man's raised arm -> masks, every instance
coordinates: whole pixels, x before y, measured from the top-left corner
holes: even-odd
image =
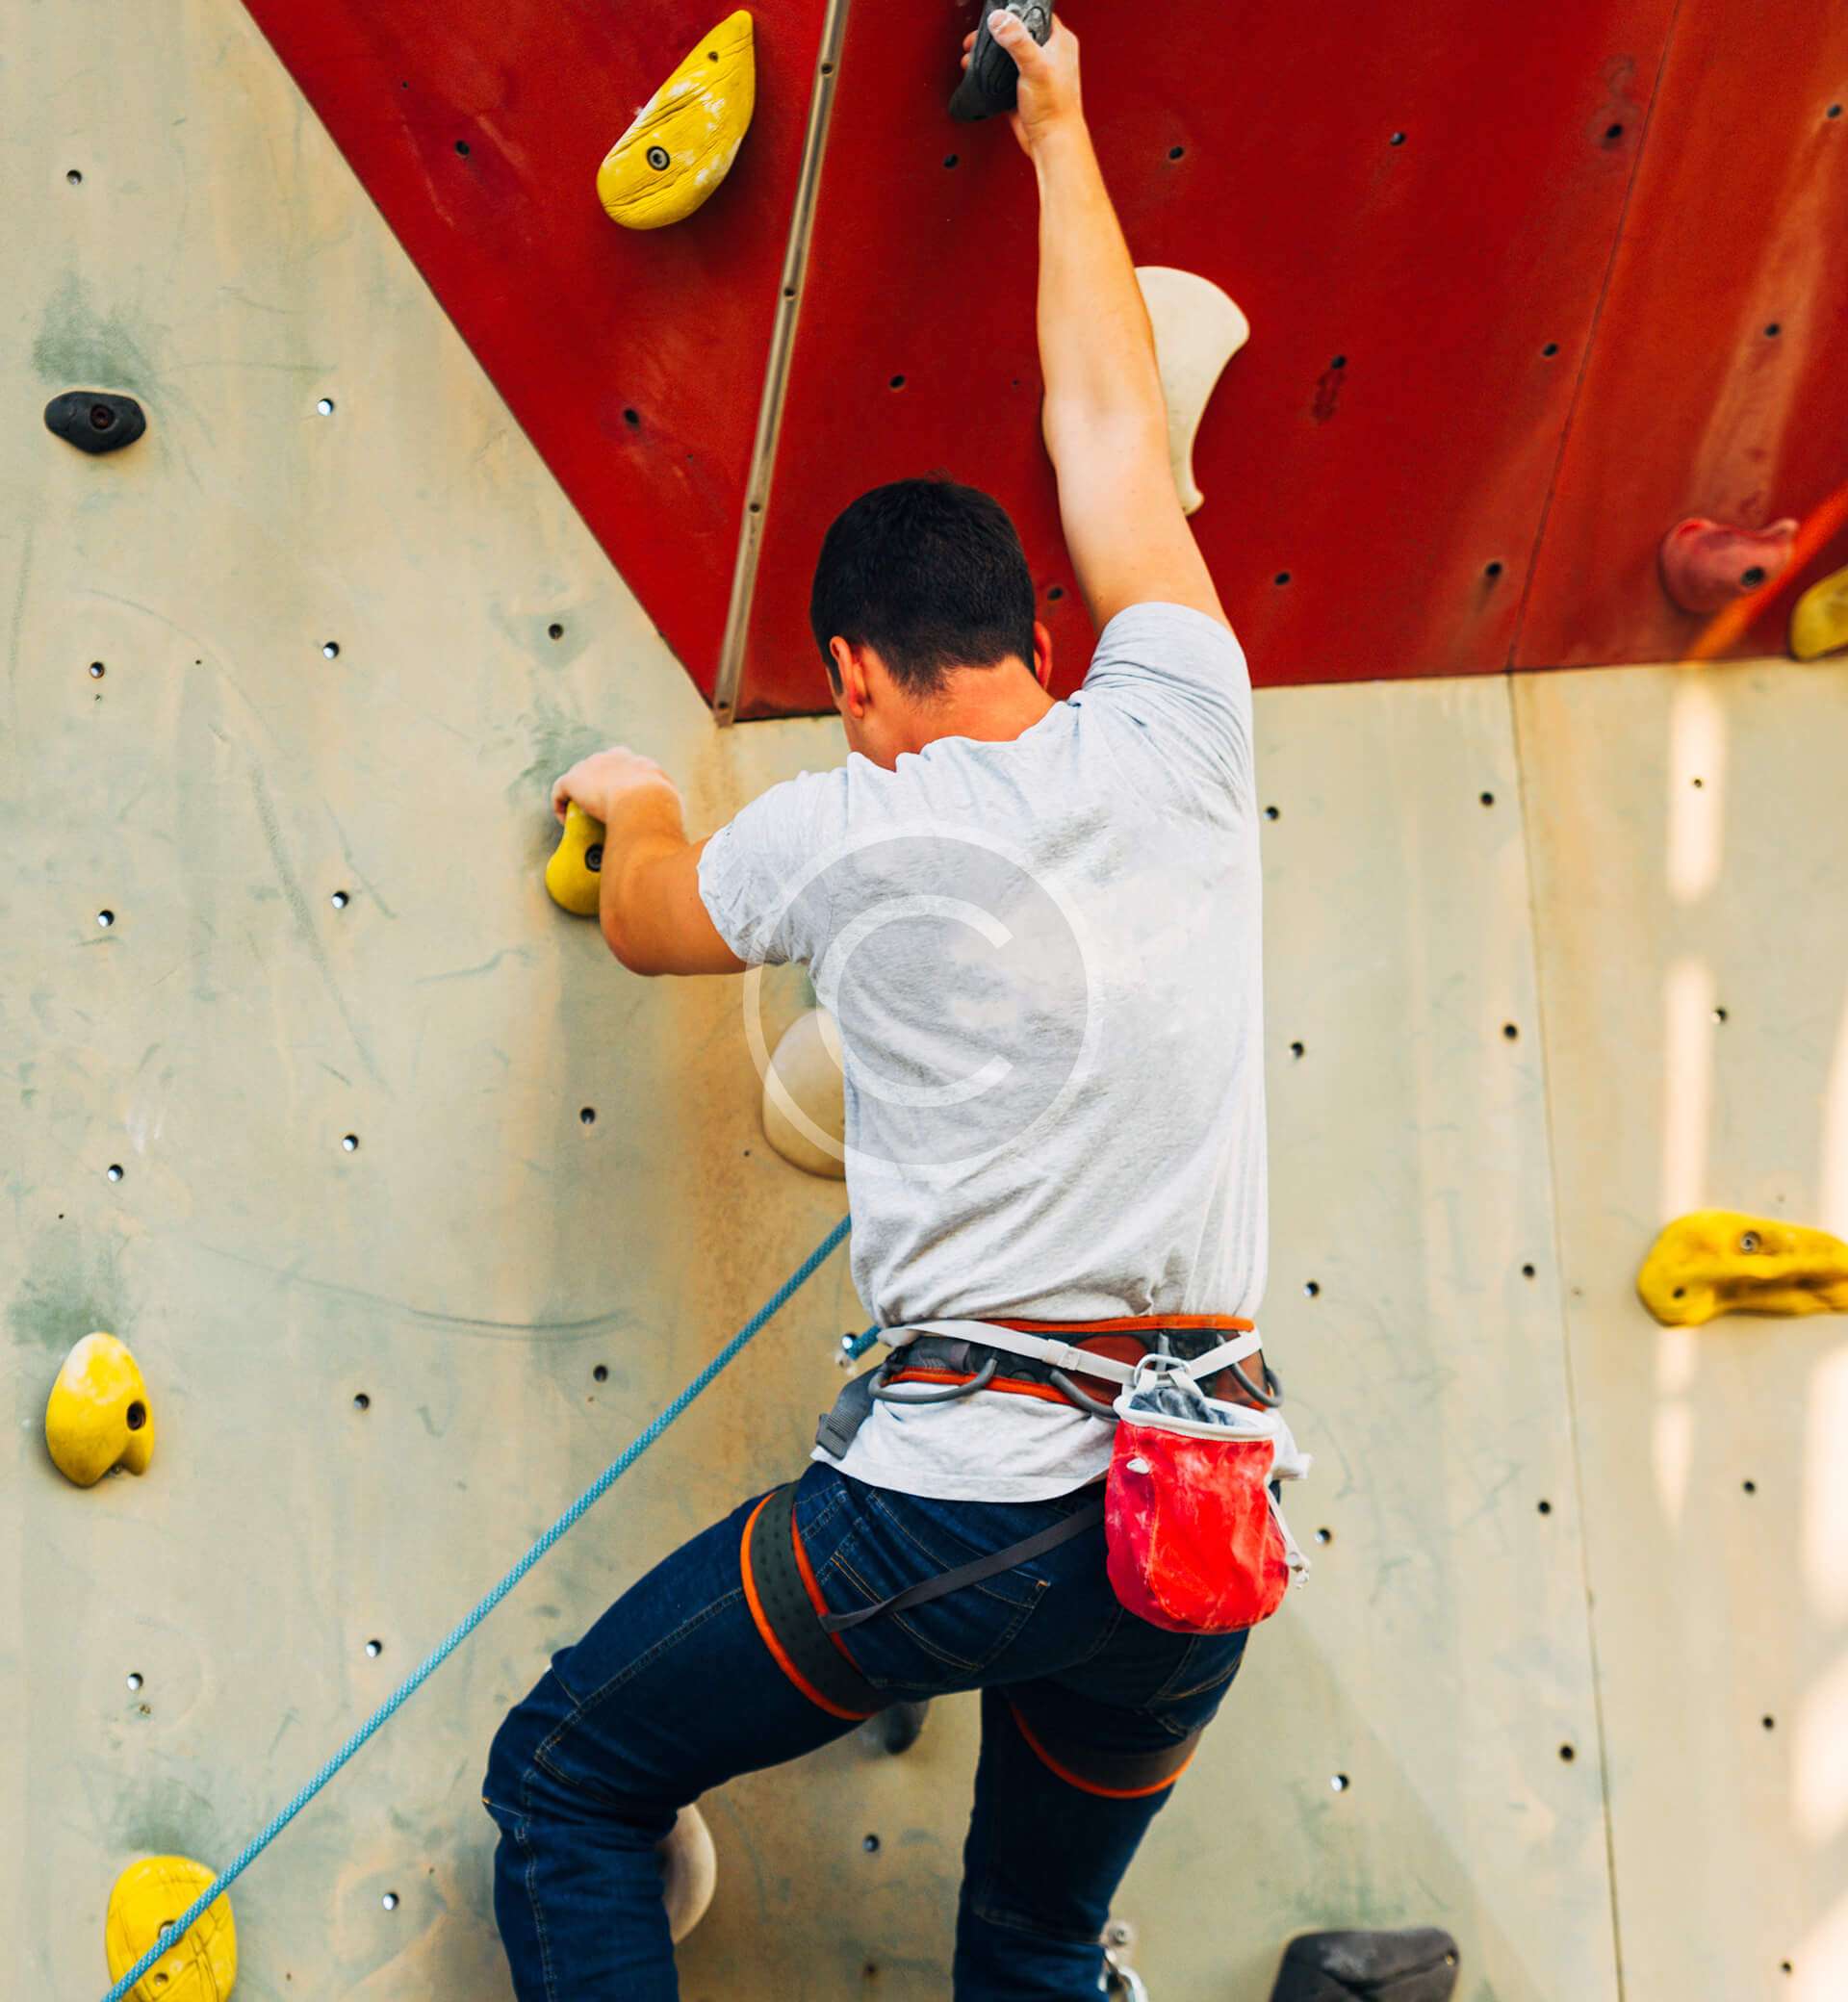
[[[1129,252],[1102,178],[1081,106],[1077,37],[1061,21],[1040,48],[1013,14],[996,13],[989,31],[1015,61],[1021,74],[1014,130],[1036,168],[1040,204],[1038,329],[1045,394],[1042,421],[1045,443],[1056,469],[1064,528],[1079,585],[1098,630],[1128,604],[1154,600],[1193,606],[1223,622],[1225,614],[1178,500],[1168,456],[1166,410],[1149,321]]]

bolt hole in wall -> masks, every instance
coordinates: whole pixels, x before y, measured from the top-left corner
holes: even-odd
[[[592,1373],[594,1381],[601,1383],[607,1382],[609,1372],[607,1366],[600,1363],[594,1367]]]
[[[315,406],[317,413],[324,417],[334,414],[336,406],[333,399],[323,396],[317,402]]]
[[[108,929],[114,926],[115,920],[115,912],[111,910],[105,909],[98,911],[97,916],[97,923],[100,929]]]
[[[118,1164],[111,1164],[106,1170],[106,1179],[113,1184],[121,1182],[124,1175],[124,1168]]]
[[[1562,1743],[1558,1749],[1558,1756],[1561,1761],[1569,1763],[1574,1761],[1576,1758],[1576,1748],[1570,1743]]]
[[[943,165],[946,169],[955,169],[960,164],[960,156],[953,153],[944,158]]]
[[[1559,343],[1550,341],[1543,345],[1541,351],[1544,358],[1555,358],[1559,352]]]
[[[1503,1024],[1502,1033],[1504,1039],[1511,1041],[1519,1039],[1520,1033],[1519,1027],[1515,1023],[1509,1022]]]
[[[342,889],[331,892],[330,903],[335,910],[342,910],[346,909],[350,901],[349,893]]]
[[[641,418],[638,410],[631,406],[626,406],[622,412],[624,424],[631,428],[639,428],[641,424]]]
[[[1321,1289],[1319,1282],[1312,1279],[1305,1282],[1302,1289],[1305,1296],[1313,1299],[1320,1296]]]
[[[358,1135],[350,1133],[343,1136],[341,1143],[344,1150],[350,1153],[357,1151],[360,1144]]]
[[[594,1124],[597,1118],[597,1114],[594,1107],[586,1106],[581,1108],[578,1116],[581,1123],[586,1126]]]
[[[468,141],[464,140],[459,140],[454,142],[455,151],[459,156],[466,157],[470,154],[471,149]]]
[[[1331,1776],[1330,1783],[1331,1790],[1338,1793],[1344,1792],[1349,1789],[1352,1784],[1349,1776],[1342,1772],[1337,1772]]]
[[[144,1685],[144,1678],[141,1672],[130,1672],[126,1678],[126,1686],[130,1692],[140,1692]]]
[[[1297,1061],[1302,1060],[1306,1053],[1306,1046],[1301,1040],[1295,1040],[1289,1045],[1292,1058]]]
[[[880,1836],[876,1834],[867,1834],[862,1840],[862,1850],[866,1853],[871,1854],[879,1852],[882,1846]]]
[[[103,678],[106,671],[104,662],[99,661],[93,661],[90,664],[89,671],[90,678],[99,680]]]
[[[370,1409],[372,1400],[369,1394],[361,1392],[354,1395],[352,1401],[353,1408],[357,1411],[363,1413]]]
[[[330,660],[338,657],[340,651],[339,643],[331,640],[322,643],[321,650],[322,656]]]
[[[896,391],[904,389],[907,378],[902,372],[891,376],[888,385],[891,390]]]
[[[383,1653],[383,1644],[381,1640],[374,1638],[368,1640],[365,1644],[365,1653],[369,1659],[377,1659]]]
[[[1537,1503],[1537,1512],[1543,1516],[1550,1515],[1553,1511],[1553,1505],[1549,1500],[1541,1499]]]
[[[1264,810],[1266,819],[1272,822],[1277,821],[1280,817],[1280,809],[1276,805],[1267,806]]]
[[[65,177],[68,183],[73,186],[78,186],[82,184],[84,177],[81,170],[73,167],[67,171]]]
[[[394,1891],[386,1891],[383,1895],[381,1901],[383,1909],[389,1912],[394,1911],[398,1907],[400,1901],[398,1893]]]
[[[547,629],[549,638],[555,643],[564,637],[565,628],[562,623],[553,622],[549,625]]]
[[[1278,587],[1288,586],[1292,580],[1292,573],[1287,570],[1280,570],[1273,576],[1273,584]]]
[[[1485,808],[1494,807],[1495,802],[1495,794],[1491,791],[1485,790],[1479,794],[1479,803]]]

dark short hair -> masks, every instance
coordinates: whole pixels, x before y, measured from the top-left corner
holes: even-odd
[[[988,494],[940,476],[895,481],[863,493],[835,518],[824,538],[811,588],[810,620],[817,645],[834,677],[828,646],[833,635],[875,649],[895,679],[911,693],[928,696],[941,688],[948,668],[996,665],[1013,656],[1032,668],[1036,593],[1021,543],[1006,509]]]

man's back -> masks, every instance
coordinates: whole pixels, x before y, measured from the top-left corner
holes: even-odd
[[[1250,1315],[1263,1289],[1265,1224],[1259,877],[1251,783],[1249,686],[1238,643],[1219,621],[1183,606],[1147,603],[1119,613],[1102,637],[1082,693],[1007,742],[945,736],[886,771],[862,758],[772,790],[709,843],[700,873],[706,908],[740,959],[805,962],[842,1031],[856,1283],[880,1323],[1004,1315],[1082,1322],[1150,1313]],[[842,1465],[861,1480],[937,1497],[1029,1501],[1062,1493],[1103,1471],[1109,1430],[1065,1404],[990,1394],[953,1406],[878,1407]]]

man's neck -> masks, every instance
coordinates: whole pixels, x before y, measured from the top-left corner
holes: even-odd
[[[1033,727],[1055,706],[1052,698],[1030,674],[1018,669],[969,668],[951,671],[948,687],[936,700],[917,706],[909,750],[918,751],[938,738],[961,737],[988,742],[1013,740]]]

